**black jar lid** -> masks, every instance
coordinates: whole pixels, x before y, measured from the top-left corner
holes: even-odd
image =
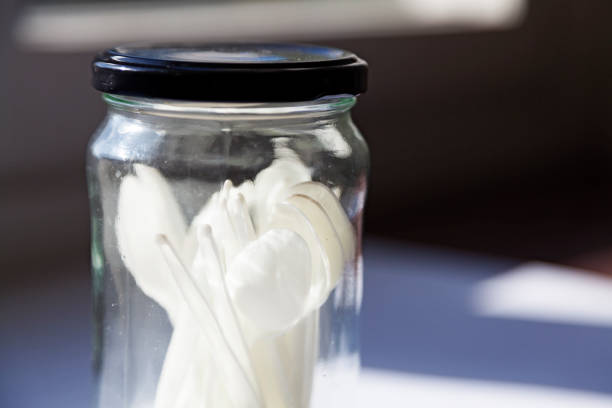
[[[99,53],[93,61],[93,86],[100,91],[116,94],[142,97],[197,101],[242,102],[284,102],[313,100],[328,95],[350,94],[356,95],[365,91],[367,86],[367,63],[354,54],[340,49],[310,45],[284,44],[244,44],[171,45],[131,45],[115,47]]]

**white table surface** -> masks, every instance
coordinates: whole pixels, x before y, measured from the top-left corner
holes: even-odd
[[[567,307],[574,299],[560,302],[562,312],[548,316],[536,307],[525,308],[510,295],[502,303],[481,302],[493,293],[524,293],[525,284],[530,291],[549,293],[549,283],[563,281],[558,286],[563,289],[568,281],[553,273],[545,283],[517,281],[515,272],[524,271],[517,261],[370,239],[365,246],[365,279],[360,342],[364,369],[358,391],[359,407],[456,407],[587,408],[612,407],[612,324],[606,324],[607,313],[587,312],[607,303],[588,303],[589,285],[583,281],[575,285],[581,288],[580,314]],[[0,362],[0,408],[65,408],[90,406],[92,387],[90,373],[90,294],[89,271],[84,264],[47,272],[58,277],[52,284],[15,290],[0,289]],[[74,269],[83,270],[78,278],[65,278],[75,276]],[[549,312],[555,305],[545,304]]]

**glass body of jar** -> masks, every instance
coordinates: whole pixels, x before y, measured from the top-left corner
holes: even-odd
[[[93,137],[88,150],[87,169],[91,212],[95,331],[94,362],[97,386],[96,407],[138,407],[287,408],[349,406],[359,366],[358,323],[362,282],[361,229],[369,160],[367,146],[349,116],[356,97],[340,95],[299,103],[195,103],[104,95],[109,112]]]

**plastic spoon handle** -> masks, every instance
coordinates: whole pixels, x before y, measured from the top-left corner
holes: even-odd
[[[195,319],[199,324],[202,331],[214,351],[213,356],[218,359],[216,367],[224,372],[226,381],[234,385],[226,387],[231,391],[229,396],[234,406],[243,408],[261,407],[258,397],[233,350],[229,346],[218,321],[205,297],[199,290],[184,266],[176,254],[166,236],[160,233],[157,238],[157,242],[167,264],[172,273],[181,292]]]
[[[259,397],[259,389],[248,351],[246,342],[235,310],[229,294],[226,278],[225,269],[222,263],[220,255],[213,236],[211,227],[208,224],[198,228],[197,232],[198,236],[199,248],[204,258],[209,260],[209,273],[205,275],[208,279],[208,287],[220,288],[214,296],[213,310],[218,321],[220,329],[224,336],[229,347],[231,348],[248,380]],[[202,296],[205,292],[206,287],[198,286],[197,282],[189,275],[191,281],[195,283],[195,287]]]

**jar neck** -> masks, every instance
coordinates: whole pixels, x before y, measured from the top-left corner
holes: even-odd
[[[349,111],[356,102],[356,97],[352,95],[336,95],[323,97],[312,101],[297,102],[251,103],[205,102],[179,101],[163,99],[152,99],[110,94],[104,93],[103,98],[110,109],[121,113],[160,116],[164,117],[213,120],[217,121],[224,120],[232,121],[239,120],[274,120],[281,119],[286,120],[293,119],[300,120],[304,119],[311,120],[338,117]]]

